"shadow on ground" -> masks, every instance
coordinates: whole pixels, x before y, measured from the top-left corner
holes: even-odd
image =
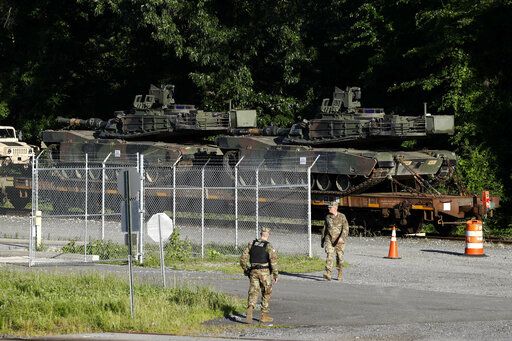
[[[438,253],[452,255],[460,256],[464,256],[464,253],[456,252],[441,250],[433,250],[423,249],[419,251],[433,253]]]
[[[317,281],[323,281],[323,279],[322,275],[318,276],[319,275],[315,275],[300,273],[295,273],[283,272],[279,272],[280,275],[299,278],[312,280]]]

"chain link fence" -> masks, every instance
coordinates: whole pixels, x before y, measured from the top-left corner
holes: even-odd
[[[310,235],[307,172],[299,169],[262,169],[242,165],[236,168],[231,168],[204,165],[206,166],[180,166],[167,169],[146,167],[144,171],[152,173],[163,172],[158,181],[150,182],[146,181],[144,186],[146,222],[153,213],[164,212],[173,219],[175,226],[179,231],[181,237],[190,242],[192,252],[200,257],[213,253],[230,255],[239,254],[241,249],[258,235],[261,227],[266,226],[272,229],[272,243],[282,252],[292,254],[308,254]],[[147,241],[146,252],[157,252],[159,243]]]
[[[125,237],[120,228],[121,215],[120,211],[122,199],[117,188],[117,179],[121,171],[128,166],[137,166],[137,158],[121,162],[115,159],[91,160],[86,156],[84,162],[56,162],[48,158],[37,158],[33,164],[32,179],[32,204],[31,235],[29,249],[29,260],[32,265],[51,262],[71,262],[118,261],[127,259],[127,248],[125,244]]]
[[[126,234],[121,227],[123,198],[119,191],[118,179],[127,167],[137,169],[140,188],[137,199],[141,206],[132,214],[134,227],[140,224],[140,230],[133,239],[133,254],[143,263],[147,261],[159,263],[159,239],[154,240],[147,232],[147,222],[155,213],[165,213],[173,220],[175,233],[193,256],[204,257],[214,254],[238,255],[248,242],[258,236],[261,228],[265,226],[272,228],[272,242],[282,253],[311,255],[311,209],[309,193],[310,165],[304,164],[292,167],[267,165],[260,160],[242,160],[236,165],[218,164],[206,162],[202,165],[180,164],[177,159],[174,164],[160,165],[145,162],[143,154],[122,162],[114,156],[110,155],[102,160],[90,159],[86,156],[83,162],[55,162],[48,158],[37,158],[32,165],[32,212],[29,231],[24,230],[23,236],[29,239],[29,261],[31,265],[51,263],[99,262],[117,262],[126,260],[128,251]],[[162,245],[167,253],[176,247],[176,239],[172,237]]]

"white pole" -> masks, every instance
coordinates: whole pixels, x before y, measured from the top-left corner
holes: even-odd
[[[238,220],[239,222],[238,215],[238,168],[240,164],[244,157],[245,156],[242,156],[235,166],[235,250],[238,250]]]
[[[102,164],[102,207],[101,211],[102,219],[102,240],[106,239],[105,238],[105,196],[106,176],[106,163],[108,159],[111,155],[111,151],[103,161]]]
[[[205,205],[205,169],[210,160],[209,158],[208,160],[205,164],[202,169],[202,183],[201,187],[202,191],[201,200],[201,230],[201,257],[204,258],[204,233]]]
[[[36,204],[37,200],[36,195],[37,190],[36,189],[36,168],[37,170],[36,164],[38,158],[33,158],[31,167],[32,173],[32,178],[31,182],[32,188],[31,187],[32,195],[32,211],[30,223],[29,238],[29,260],[28,264],[29,268],[32,264],[33,252],[33,243],[35,224]]]
[[[264,159],[258,166],[256,170],[256,174],[255,178],[256,186],[255,190],[256,198],[256,218],[255,216],[256,222],[256,238],[258,238],[259,234],[259,169],[261,165],[266,161]]]
[[[84,247],[84,262],[87,262],[87,255],[88,233],[88,169],[88,155],[86,152],[85,157],[85,206],[84,210],[85,222],[85,228]]]
[[[140,153],[139,172],[140,187],[139,198],[139,208],[140,206],[139,215],[140,224],[139,239],[140,240],[139,247],[139,261],[142,265],[144,261],[144,238],[145,240],[144,225],[145,206],[144,195],[145,191],[144,186],[144,179],[145,181],[144,173],[145,169],[144,168],[144,155]]]
[[[182,157],[182,155],[180,155],[173,165],[173,215],[172,217],[173,221],[175,227],[176,225],[176,169],[177,165],[181,159]]]
[[[165,268],[165,260],[164,255],[163,244],[161,226],[161,214],[158,214],[158,218],[159,238],[160,258],[161,269],[161,273],[163,282],[163,285],[164,289],[166,287]]]
[[[312,229],[311,220],[312,216],[311,199],[311,170],[319,158],[320,156],[319,154],[315,159],[313,163],[309,166],[307,170],[308,184],[307,192],[308,194],[308,200],[307,204],[308,208],[308,234],[309,252],[308,250],[309,257],[312,257]]]
[[[36,212],[38,212],[38,183],[39,161],[39,157],[46,151],[44,150],[39,153],[39,155],[34,159],[33,157],[32,168],[32,207],[31,224],[29,234],[29,262],[28,264],[30,268],[33,264],[33,262],[35,255],[34,248],[35,220]]]

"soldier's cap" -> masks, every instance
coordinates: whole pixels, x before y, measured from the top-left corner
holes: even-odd
[[[333,207],[338,207],[339,203],[336,201],[330,201],[327,205],[328,208]]]
[[[268,227],[262,227],[261,230],[262,234],[264,232],[270,232],[271,229]]]

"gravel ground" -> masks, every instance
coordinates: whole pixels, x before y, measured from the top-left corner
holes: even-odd
[[[398,239],[400,259],[394,260],[382,258],[388,254],[389,238],[356,238],[349,239],[346,251],[346,259],[350,265],[344,283],[372,285],[383,287],[395,287],[462,294],[512,297],[511,273],[512,245],[486,243],[484,247],[486,257],[470,257],[464,256],[465,242],[428,239]]]
[[[365,238],[351,237],[347,245],[345,258],[349,265],[345,272],[343,286],[353,286],[396,297],[397,304],[400,308],[400,294],[397,289],[418,294],[421,308],[422,295],[434,297],[445,295],[448,306],[450,300],[459,301],[475,302],[473,318],[457,312],[456,302],[453,308],[439,307],[439,318],[434,315],[426,322],[412,323],[418,316],[426,313],[415,307],[410,307],[410,317],[392,323],[375,320],[362,323],[353,323],[348,320],[340,320],[339,324],[320,326],[315,325],[275,329],[258,329],[252,330],[240,336],[252,338],[261,338],[303,340],[512,340],[512,319],[495,318],[492,308],[479,310],[478,303],[501,298],[507,302],[512,296],[511,264],[512,254],[512,245],[485,243],[486,257],[464,257],[464,242],[427,239],[398,239],[400,259],[393,260],[383,258],[388,252],[389,238]],[[440,321],[450,308],[456,314],[447,321]],[[342,299],[341,309],[352,309],[348,303],[344,304]],[[390,315],[397,307],[391,303],[389,307]],[[307,281],[308,279],[293,277],[298,281]],[[321,250],[315,247],[315,253],[321,255]],[[371,302],[377,306],[380,302]],[[321,272],[313,275],[321,276]]]

